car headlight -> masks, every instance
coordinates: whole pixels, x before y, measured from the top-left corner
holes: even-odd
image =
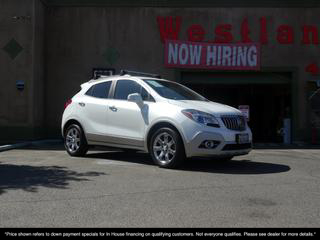
[[[185,116],[194,121],[201,124],[213,127],[220,127],[219,124],[218,120],[212,115],[208,113],[192,109],[184,109],[186,110],[182,110],[182,112]]]

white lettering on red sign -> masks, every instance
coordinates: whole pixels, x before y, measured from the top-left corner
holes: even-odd
[[[259,70],[260,68],[260,48],[259,44],[246,44],[242,43],[238,44],[216,44],[192,42],[187,42],[171,40],[166,40],[165,55],[165,65],[168,67],[199,68],[226,69],[234,70],[232,69]]]

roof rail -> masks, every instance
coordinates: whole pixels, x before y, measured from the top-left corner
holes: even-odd
[[[120,72],[120,74],[121,76],[126,74],[133,75],[142,76],[146,76],[156,78],[160,78],[162,77],[158,74],[147,73],[134,71],[127,70],[123,70],[123,68]]]

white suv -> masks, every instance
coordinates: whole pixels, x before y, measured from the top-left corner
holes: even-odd
[[[81,85],[81,91],[66,103],[62,119],[62,133],[66,150],[72,156],[84,156],[88,150],[89,146],[102,145],[126,149],[142,150],[150,153],[155,163],[161,167],[172,168],[177,167],[186,157],[201,156],[208,156],[220,159],[230,159],[234,156],[249,153],[252,147],[252,134],[242,113],[238,110],[232,107],[210,101],[186,87],[178,83],[162,79],[154,75],[140,73],[137,77],[128,71],[122,71],[120,75],[105,77],[90,81]]]

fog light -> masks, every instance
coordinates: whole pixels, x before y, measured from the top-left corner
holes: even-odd
[[[202,142],[199,147],[201,148],[212,149],[218,146],[220,142],[218,141],[210,140],[206,140]]]
[[[210,148],[214,147],[214,145],[213,141],[205,141],[205,143],[204,144],[206,148]]]

